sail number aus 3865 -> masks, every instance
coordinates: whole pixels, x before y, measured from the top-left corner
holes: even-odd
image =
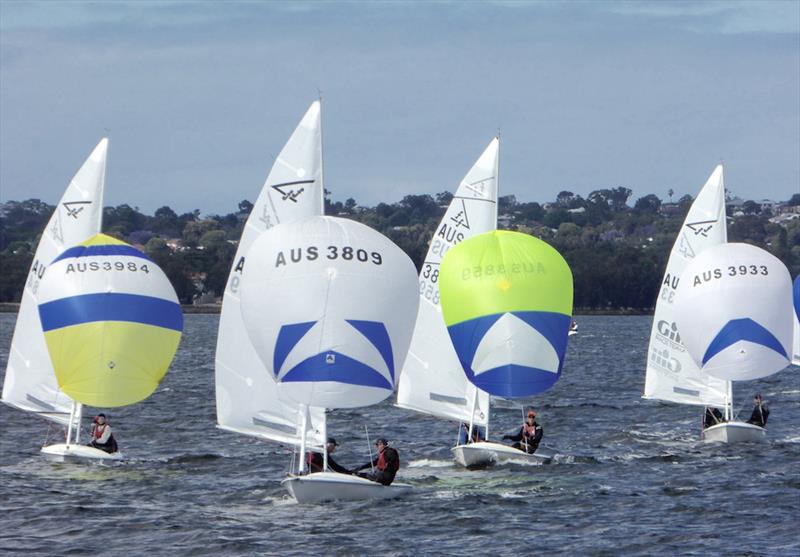
[[[329,245],[324,247],[312,246],[294,248],[279,251],[276,255],[275,268],[292,263],[298,263],[302,261],[314,261],[318,259],[352,261],[362,263],[370,263],[376,265],[382,265],[383,257],[379,252],[367,250],[350,246],[343,246]]]

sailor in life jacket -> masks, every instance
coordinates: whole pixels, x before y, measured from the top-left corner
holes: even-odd
[[[91,440],[89,445],[93,447],[104,451],[108,453],[114,453],[118,451],[117,443],[112,433],[110,425],[107,422],[105,414],[101,413],[95,417],[91,432]]]
[[[504,435],[503,440],[507,439],[513,441],[512,447],[526,452],[532,454],[536,451],[543,436],[543,429],[541,425],[536,422],[536,413],[533,409],[529,409],[526,420],[516,435]]]
[[[369,468],[373,468],[370,472],[361,476],[387,486],[392,483],[400,466],[400,461],[398,452],[393,448],[388,446],[389,444],[385,438],[380,438],[374,443],[378,452],[377,457],[371,461],[355,469],[355,472]]]
[[[326,445],[326,451],[328,454],[327,462],[328,466],[328,471],[332,470],[334,472],[345,474],[351,474],[351,471],[335,462],[331,456],[338,444],[334,437],[328,437]],[[323,472],[324,462],[323,454],[311,450],[306,457],[306,463],[308,467],[309,473],[319,472]]]

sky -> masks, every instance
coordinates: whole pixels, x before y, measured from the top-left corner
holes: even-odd
[[[322,95],[325,179],[335,201],[353,198],[362,205],[397,202],[407,195],[452,191],[498,130],[501,134],[500,193],[525,201],[552,201],[562,189],[584,196],[597,189],[623,186],[634,190],[630,203],[647,194],[695,195],[718,163],[724,163],[727,190],[740,198],[785,200],[800,190],[800,1],[782,1],[405,2],[223,2],[160,1],[110,2],[0,0],[0,202],[36,198],[55,204],[77,169],[103,135],[110,138],[105,204],[129,204],[149,213],[166,204],[180,213],[197,209],[203,214],[232,213],[243,198],[255,201],[275,157],[312,101]]]

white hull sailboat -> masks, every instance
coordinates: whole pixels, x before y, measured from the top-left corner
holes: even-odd
[[[467,424],[470,430],[481,427],[484,435],[488,435],[490,400],[488,394],[479,390],[467,380],[451,342],[441,314],[438,279],[441,260],[449,249],[465,239],[481,233],[496,229],[499,159],[499,138],[494,138],[462,180],[432,239],[419,276],[420,294],[420,305],[409,354],[399,380],[396,406],[422,413]],[[493,453],[486,453],[482,463],[476,461],[475,465],[495,463]],[[464,466],[456,454],[465,445],[457,445],[453,450],[456,462]]]
[[[85,445],[60,443],[46,446],[42,448],[41,453],[48,460],[54,462],[73,462],[77,461],[104,462],[116,462],[124,460],[124,456],[121,452],[109,453],[93,447]]]
[[[77,172],[70,182],[47,225],[38,244],[23,292],[9,354],[2,394],[2,402],[16,408],[50,420],[64,427],[66,431],[65,443],[42,448],[43,454],[66,452],[62,447],[79,447],[82,405],[71,400],[59,387],[46,344],[38,312],[39,288],[47,266],[66,249],[100,232],[102,224],[103,194],[108,146],[108,140],[103,138]]]
[[[390,485],[386,486],[359,476],[330,472],[317,472],[304,475],[290,475],[281,482],[295,500],[302,504],[315,504],[330,501],[353,501],[375,499],[388,499],[406,495],[413,490],[412,485],[394,482]]]
[[[712,442],[733,443],[763,441],[766,436],[766,430],[756,425],[738,421],[731,421],[717,424],[707,428],[702,433],[702,440],[706,442]]]
[[[675,320],[675,300],[681,274],[694,258],[704,250],[726,242],[727,238],[723,169],[720,164],[715,169],[701,190],[690,208],[670,253],[655,309],[649,345],[643,398],[702,407],[723,408],[725,421],[732,419],[732,388],[730,382],[704,374],[683,345]]]
[[[534,463],[545,464],[551,462],[554,455],[553,453],[541,447],[531,454],[508,445],[491,442],[482,441],[463,445],[459,445],[451,449],[455,460],[459,465],[469,468],[475,468],[498,464],[503,464],[512,462],[523,463]]]

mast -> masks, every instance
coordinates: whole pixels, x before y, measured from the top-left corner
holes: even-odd
[[[308,412],[308,407],[304,404],[300,404],[300,413],[302,414],[301,421],[301,433],[300,456],[298,471],[301,474],[305,472],[305,459],[306,439],[306,435]]]
[[[323,471],[327,471],[328,467],[327,441],[327,428],[326,419],[324,419],[321,424],[323,443]]]
[[[77,429],[75,437],[75,444],[80,444],[81,423],[82,419],[82,413],[83,403],[77,403],[76,422],[77,420]]]
[[[318,101],[320,105],[320,113],[319,117],[320,127],[319,139],[320,159],[320,190],[322,214],[324,215],[325,212],[324,207],[325,198],[324,175],[324,162],[323,139],[322,103],[322,97],[321,90],[318,90]]]
[[[68,427],[66,435],[66,444],[68,448],[70,444],[72,436],[72,432],[74,424],[76,412],[78,407],[78,403],[73,400],[70,415]]]

